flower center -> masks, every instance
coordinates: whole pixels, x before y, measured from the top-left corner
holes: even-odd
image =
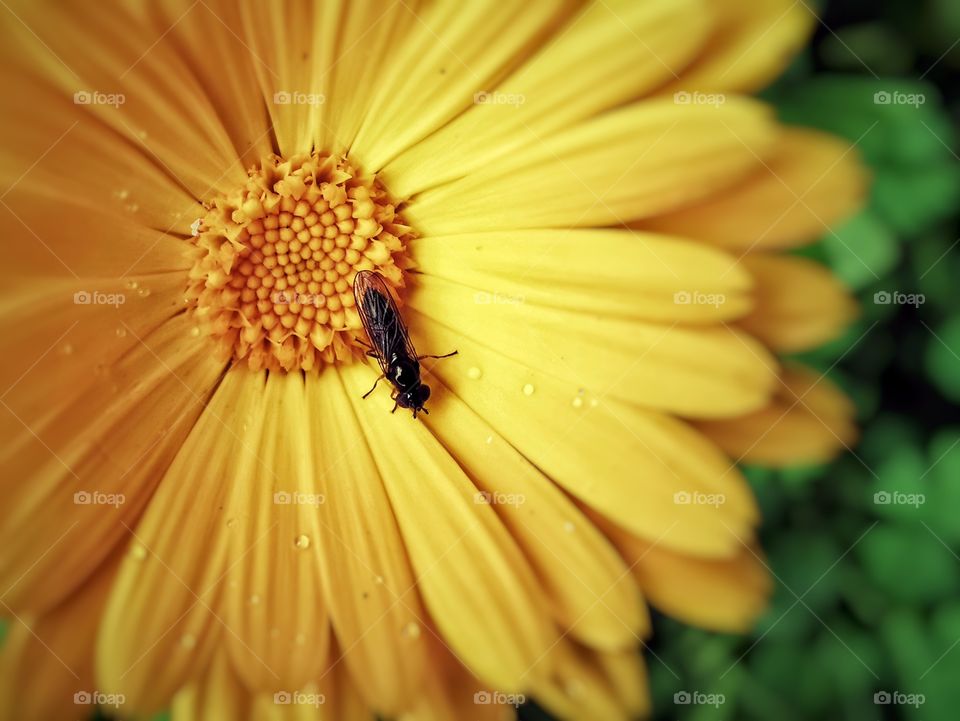
[[[396,213],[395,204],[375,177],[360,177],[344,158],[315,153],[284,159],[272,156],[250,171],[244,186],[205,205],[205,214],[194,227],[195,237],[191,250],[194,260],[186,301],[194,310],[200,328],[218,340],[222,356],[246,362],[253,370],[309,370],[321,363],[352,359],[358,350],[354,338],[362,327],[353,294],[353,279],[359,270],[377,270],[394,288],[403,285],[402,269],[410,266],[403,250],[414,234]]]

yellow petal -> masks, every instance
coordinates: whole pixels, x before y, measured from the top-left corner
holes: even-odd
[[[750,491],[728,459],[688,426],[670,417],[605,398],[589,387],[581,395],[574,383],[558,380],[489,350],[437,324],[427,325],[429,342],[418,332],[419,323],[414,324],[414,338],[420,348],[441,351],[458,348],[459,356],[430,365],[430,371],[531,462],[581,502],[650,540],[658,539],[669,547],[710,556],[729,555],[737,546],[736,534],[749,535],[757,514]],[[430,405],[442,414],[442,391],[437,387],[438,399]],[[677,494],[696,494],[697,503],[685,503]],[[364,383],[357,379],[354,388],[362,394]]]
[[[433,3],[417,13],[403,41],[389,58],[376,82],[371,83],[364,122],[349,151],[368,169],[378,170],[399,153],[414,145],[470,106],[478,93],[490,87],[504,73],[504,69],[520,62],[538,47],[535,40],[561,21],[570,9],[560,0],[553,0],[517,5],[488,0],[476,0],[469,3]]]
[[[772,584],[768,572],[753,549],[743,548],[732,559],[710,559],[696,558],[672,552],[661,546],[637,543],[630,545],[638,561],[634,572],[644,591],[659,609],[685,623],[719,631],[741,633],[747,631],[766,606]]]
[[[731,98],[721,107],[675,104],[672,99],[648,100],[576,124],[538,142],[529,143],[501,161],[488,164],[463,178],[417,195],[403,213],[427,236],[490,230],[620,224],[689,204],[739,180],[767,153],[777,134],[767,109],[755,101]],[[384,182],[393,184],[388,174]]]
[[[225,508],[229,544],[222,620],[229,631],[224,637],[233,664],[248,687],[258,690],[297,689],[318,675],[326,659],[330,639],[329,622],[320,573],[319,526],[316,510],[323,498],[315,478],[302,378],[296,374],[270,374],[264,387],[261,378],[252,374],[241,378],[249,387],[246,393],[255,397],[255,405],[243,420],[246,433],[239,440],[252,455],[250,464],[237,470],[230,483]]]
[[[110,584],[116,575],[116,553],[76,594],[43,616],[14,614],[5,602],[0,609],[5,617],[12,617],[0,654],[0,717],[22,721],[47,721],[54,719],[81,721],[90,718],[94,696],[99,690],[93,677],[92,646]],[[124,710],[125,700],[100,698],[106,709],[113,703],[114,709]]]
[[[757,0],[747,3],[736,0],[713,0],[709,9],[713,17],[713,28],[698,58],[667,88],[667,92],[678,90],[713,90],[753,92],[762,88],[778,76],[804,45],[816,21],[807,3],[790,0]]]
[[[74,374],[62,372],[74,359],[53,350],[50,366],[43,360],[9,391],[3,412],[6,447],[0,488],[8,502],[0,506],[0,540],[6,552],[0,558],[0,580],[6,590],[3,600],[13,608],[38,612],[50,608],[76,589],[128,535],[127,526],[134,525],[166,468],[182,443],[222,370],[222,364],[205,355],[203,345],[184,343],[191,321],[181,315],[137,340],[132,325],[128,333],[133,344],[117,362],[97,374],[88,367],[74,390],[68,386]],[[109,335],[90,333],[77,340],[76,356],[121,353],[120,341],[110,329]],[[81,338],[89,339],[90,347],[81,351]]]
[[[815,130],[790,128],[783,131],[781,143],[755,172],[741,182],[702,202],[657,217],[630,224],[638,228],[696,238],[739,252],[785,248],[811,242],[828,231],[829,227],[847,217],[863,204],[867,187],[867,174],[855,149],[847,142]]]
[[[431,397],[432,412],[424,421],[462,468],[466,469],[478,489],[474,502],[491,505],[526,555],[547,593],[554,618],[563,629],[584,643],[609,649],[632,647],[637,637],[649,633],[649,619],[626,566],[615,550],[567,496],[456,396],[439,386]]]
[[[821,463],[829,461],[845,448],[853,446],[857,435],[854,419],[855,410],[852,403],[829,379],[802,367],[789,365],[782,371],[780,388],[767,407],[739,418],[697,423],[698,427],[730,455],[744,462],[779,467],[808,463]]]
[[[146,9],[135,6],[113,7],[76,4],[45,6],[18,1],[12,10],[20,21],[5,22],[4,42],[16,72],[37,76],[40,86],[49,86],[60,94],[62,111],[66,117],[93,117],[110,127],[121,139],[149,157],[175,182],[200,199],[215,189],[225,188],[241,180],[243,167],[204,86],[200,83],[176,44],[161,41],[169,25],[160,26],[152,22]],[[185,10],[194,13],[208,13],[199,3]],[[75,92],[88,94],[75,100]],[[72,28],[70,33],[61,32],[64,27]]]
[[[423,425],[389,412],[391,401],[379,394],[364,402],[354,390],[368,383],[370,370],[356,363],[339,371],[367,437],[391,502],[418,581],[424,604],[449,647],[477,677],[499,689],[520,691],[524,672],[553,642],[557,630],[543,612],[546,597],[511,536],[489,506],[475,503],[476,489],[455,462]]]
[[[473,288],[476,304],[531,304],[581,312],[635,318],[661,322],[706,323],[740,317],[750,309],[750,276],[738,267],[733,258],[676,238],[611,230],[582,230],[540,230],[508,231],[419,238],[411,245],[419,271]]]
[[[479,101],[427,139],[414,145],[385,168],[390,188],[400,197],[407,197],[472,173],[550,138],[554,133],[644,95],[672,77],[690,60],[704,39],[710,20],[697,0],[653,0],[641,3],[625,0],[585,3],[582,10],[571,18],[558,14],[558,24],[542,41],[542,48],[529,36],[529,51],[537,50],[500,82],[484,83],[488,78],[457,62],[447,69],[459,79],[465,77],[472,82],[463,99],[469,105],[479,93]],[[371,154],[372,169],[381,169],[380,160],[389,154]],[[510,32],[496,47],[519,40],[519,33]],[[478,34],[486,24],[486,20],[474,29]]]
[[[348,668],[367,705],[390,717],[412,706],[418,697],[428,663],[421,630],[426,617],[394,513],[364,435],[335,371],[327,370],[318,378],[309,376],[300,392],[306,394],[307,414],[299,423],[309,435],[311,449],[306,453],[314,459],[316,486],[325,501],[316,508],[318,527],[315,541],[324,573],[325,599],[336,635],[343,650],[338,662]],[[418,637],[409,632],[412,628],[420,632]]]
[[[262,422],[258,394],[262,393],[262,379],[241,370],[228,371],[164,476],[141,521],[131,529],[131,548],[124,560],[108,603],[97,643],[97,676],[106,691],[124,693],[131,708],[143,714],[164,708],[175,692],[207,665],[214,647],[232,633],[218,610],[218,600],[225,591],[223,578],[229,564],[238,560],[229,556],[231,543],[225,506],[231,486],[260,468],[253,445]]]
[[[764,405],[773,389],[775,361],[755,340],[730,328],[671,325],[556,309],[505,297],[504,302],[485,302],[497,288],[480,291],[428,275],[420,275],[409,299],[410,306],[430,318],[430,333],[444,332],[445,340],[432,342],[430,348],[458,347],[461,337],[483,347],[475,361],[486,374],[484,363],[510,360],[566,385],[568,406],[581,388],[595,395],[621,399],[641,406],[696,417],[736,416]]]
[[[794,353],[817,347],[841,334],[857,314],[857,306],[849,292],[826,267],[805,258],[758,254],[744,257],[742,262],[756,280],[756,303],[753,312],[738,321],[739,325],[780,353]]]

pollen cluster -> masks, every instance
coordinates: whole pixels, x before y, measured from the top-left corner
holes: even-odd
[[[395,204],[375,177],[360,177],[343,157],[315,154],[282,159],[273,156],[249,171],[247,181],[236,191],[204,205],[205,212],[196,225],[191,251],[193,262],[186,298],[201,329],[216,339],[222,356],[246,363],[252,370],[309,370],[324,362],[347,361],[356,355],[354,337],[362,332],[353,294],[353,280],[359,270],[376,270],[394,287],[402,286],[406,243],[414,235],[397,214]]]

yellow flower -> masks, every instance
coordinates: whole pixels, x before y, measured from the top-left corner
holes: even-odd
[[[853,314],[852,302],[824,268],[779,252],[812,240],[857,206],[866,182],[852,149],[821,133],[779,126],[768,107],[745,96],[779,74],[813,25],[801,3],[692,0],[255,2],[173,0],[159,4],[15,2],[2,15],[3,230],[2,385],[4,460],[0,574],[2,614],[11,620],[0,670],[1,716],[20,719],[81,718],[95,701],[129,715],[173,707],[173,719],[509,718],[513,703],[531,697],[563,719],[625,719],[648,708],[638,647],[649,632],[648,603],[680,619],[714,629],[745,630],[763,605],[769,583],[753,539],[758,511],[735,462],[785,463],[825,459],[851,439],[850,408],[833,386],[802,368],[781,369],[775,354],[812,347],[836,335]],[[413,340],[421,353],[460,355],[424,365],[430,415],[390,414],[389,386],[362,400],[377,373],[364,360],[351,282],[359,269],[377,270],[397,289]]]

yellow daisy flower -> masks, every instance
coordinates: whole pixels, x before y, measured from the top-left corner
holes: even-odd
[[[813,26],[802,2],[713,0],[248,2],[172,0],[154,3],[6,2],[2,10],[3,227],[2,392],[3,452],[0,613],[11,620],[0,663],[0,707],[4,719],[84,718],[98,702],[107,712],[140,716],[172,706],[173,719],[501,719],[528,697],[563,719],[627,719],[649,709],[638,648],[650,632],[647,603],[682,620],[715,629],[744,630],[762,607],[769,583],[753,542],[758,510],[735,462],[780,464],[827,458],[853,437],[848,403],[832,386],[803,368],[781,368],[775,354],[810,348],[838,334],[854,311],[847,294],[824,268],[780,252],[813,239],[856,208],[866,184],[854,150],[818,132],[780,126],[765,105],[745,96],[776,77]],[[460,355],[423,364],[430,415],[390,414],[389,386],[362,400],[377,374],[365,357],[352,283],[358,270],[376,270],[395,289],[414,343],[422,353]]]

